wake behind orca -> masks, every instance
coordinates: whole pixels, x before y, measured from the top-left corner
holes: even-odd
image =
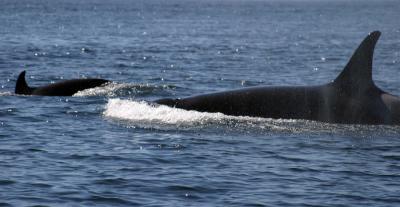
[[[376,86],[372,79],[372,65],[374,48],[381,34],[379,31],[374,31],[366,37],[356,50],[343,70],[333,82],[327,84],[314,86],[270,86],[252,87],[241,89],[200,95],[179,99],[161,99],[154,101],[154,103],[188,110],[193,110],[203,112],[220,112],[227,115],[290,119],[299,119],[312,120],[331,123],[356,124],[377,124],[400,125],[400,98],[383,91]]]
[[[109,82],[111,82],[107,80],[101,79],[74,79],[70,80],[62,81],[44,86],[35,88],[29,87],[26,82],[25,77],[26,71],[22,71],[18,77],[16,84],[15,90],[15,94],[29,95],[52,96],[71,96],[78,92],[86,89],[91,88],[97,87]]]

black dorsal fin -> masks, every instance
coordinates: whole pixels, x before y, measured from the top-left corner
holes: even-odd
[[[345,67],[338,77],[334,80],[334,84],[339,85],[347,90],[350,90],[351,93],[356,91],[360,92],[372,87],[376,87],[372,79],[372,66],[374,49],[377,42],[381,34],[378,30],[370,33],[362,42],[358,47]]]
[[[19,75],[17,80],[15,90],[15,94],[19,94],[28,95],[32,94],[33,89],[28,86],[26,82],[25,77],[26,71],[22,71]]]

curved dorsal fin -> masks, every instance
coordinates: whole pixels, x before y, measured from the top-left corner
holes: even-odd
[[[28,95],[32,94],[33,88],[30,88],[27,84],[25,78],[26,71],[22,71],[19,75],[17,80],[15,90],[15,94],[19,94]]]
[[[376,87],[372,79],[372,66],[374,49],[377,42],[381,34],[378,30],[370,33],[362,42],[358,47],[343,70],[339,75],[334,81],[334,84],[338,85],[347,90],[356,91],[360,92],[372,87]]]

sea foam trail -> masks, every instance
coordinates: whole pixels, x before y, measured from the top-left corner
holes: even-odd
[[[0,96],[10,96],[14,94],[11,92],[5,91],[7,92],[0,92]]]
[[[203,124],[213,122],[219,122],[225,119],[232,118],[221,113],[206,113],[194,111],[190,111],[161,105],[152,105],[144,101],[123,100],[115,98],[117,99],[110,99],[108,103],[105,108],[104,115],[107,117],[130,121],[137,123],[178,125],[182,125]]]
[[[110,118],[127,122],[129,126],[145,128],[164,129],[169,129],[173,128],[177,129],[191,129],[202,128],[207,126],[220,127],[226,127],[231,129],[249,131],[247,130],[278,131],[284,131],[295,132],[299,130],[299,124],[302,126],[308,121],[301,120],[279,119],[263,118],[243,116],[232,116],[219,113],[200,112],[191,110],[192,111],[162,105],[152,104],[144,101],[126,100],[115,98],[111,98],[108,102],[103,113],[104,116]],[[304,131],[304,127],[300,127],[303,129],[299,131]]]
[[[126,122],[131,127],[149,128],[158,129],[197,129],[209,126],[213,127],[223,127],[227,129],[243,130],[246,131],[251,129],[274,130],[284,131],[287,130],[286,125],[295,121],[291,120],[278,120],[240,116],[231,116],[220,113],[211,113],[185,110],[162,105],[154,105],[144,101],[124,100],[117,98],[110,99],[105,107],[103,114],[106,117],[119,120]]]

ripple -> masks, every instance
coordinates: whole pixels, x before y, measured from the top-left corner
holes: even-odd
[[[381,156],[383,157],[381,158],[388,159],[396,161],[400,161],[400,154],[396,154],[392,153],[392,154],[387,153]]]
[[[169,185],[171,186],[167,186],[166,189],[168,191],[188,192],[195,193],[203,193],[201,192],[208,193],[217,192],[217,189],[201,187],[202,186],[196,186],[178,185]]]
[[[137,203],[123,199],[118,197],[108,196],[97,195],[93,195],[86,199],[88,200],[86,201],[93,202],[93,204],[97,204],[102,203],[100,204],[118,205],[131,205],[129,206],[135,205],[139,205],[141,204]]]
[[[129,180],[121,178],[110,178],[108,179],[102,179],[96,180],[95,179],[94,184],[103,185],[113,185],[120,186],[125,184],[129,184],[130,182]]]
[[[30,148],[28,149],[27,150],[27,151],[34,152],[48,152],[45,150],[34,148]]]
[[[64,160],[65,159],[80,160],[87,159],[91,157],[90,155],[73,154],[70,155],[68,155],[64,156]]]
[[[49,184],[45,183],[29,183],[30,186],[34,188],[52,188],[53,186]]]
[[[4,185],[11,185],[16,183],[16,181],[10,180],[0,180],[0,184],[1,186]]]

